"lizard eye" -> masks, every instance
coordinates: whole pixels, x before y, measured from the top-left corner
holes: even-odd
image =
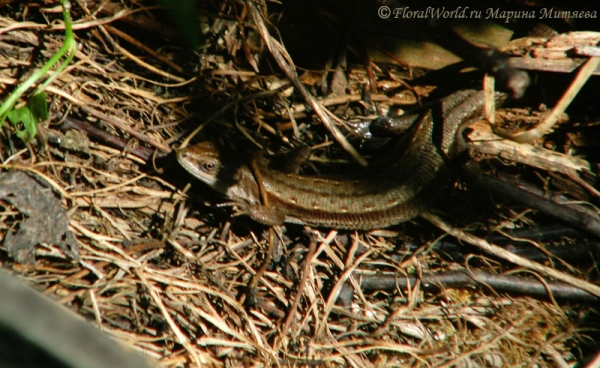
[[[218,165],[213,161],[208,161],[204,163],[203,163],[202,167],[205,172],[209,173],[213,172],[217,169]]]

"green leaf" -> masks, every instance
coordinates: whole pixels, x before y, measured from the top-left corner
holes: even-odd
[[[7,116],[15,128],[18,137],[25,142],[29,142],[35,135],[40,121],[48,119],[48,110],[45,93],[41,93],[33,96],[29,101],[27,105],[9,112]]]
[[[71,5],[68,0],[60,0],[63,11],[63,17],[65,25],[65,40],[62,46],[56,54],[45,64],[22,83],[9,95],[7,99],[0,104],[0,129],[6,118],[9,118],[16,129],[18,137],[26,142],[30,140],[35,136],[40,119],[44,120],[48,118],[48,111],[45,97],[44,90],[60,73],[70,63],[74,56],[76,51],[76,44],[72,29],[72,22],[69,10]],[[61,58],[66,55],[65,59],[58,67],[51,76],[38,86],[31,101],[24,107],[14,111],[14,107],[25,92],[36,83],[43,78],[50,69],[59,62]]]
[[[48,119],[48,107],[46,99],[46,94],[43,92],[34,95],[27,104],[34,116],[38,117],[38,119],[43,120]]]
[[[15,109],[9,112],[7,117],[15,127],[17,136],[25,142],[28,142],[34,137],[37,130],[37,122],[33,114],[26,105],[18,109]]]

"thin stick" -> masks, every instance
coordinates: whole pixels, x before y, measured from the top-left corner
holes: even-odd
[[[432,213],[426,212],[420,216],[442,230],[455,237],[460,241],[464,241],[500,258],[531,270],[537,271],[586,291],[600,297],[600,287],[592,284],[586,281],[566,274],[551,268],[529,260],[488,242],[471,234],[466,233],[459,229],[451,226],[445,222],[440,218]]]

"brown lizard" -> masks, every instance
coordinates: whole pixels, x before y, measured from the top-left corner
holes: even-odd
[[[284,222],[342,229],[355,229],[366,230],[386,227],[412,219],[428,208],[443,190],[451,177],[453,168],[452,160],[464,147],[464,140],[461,134],[464,127],[482,118],[484,99],[482,91],[461,90],[441,100],[441,109],[437,115],[433,109],[429,109],[418,118],[390,152],[377,159],[364,169],[352,174],[341,176],[313,176],[296,174],[273,169],[263,153],[246,162],[239,156],[229,155],[209,140],[178,151],[178,162],[191,174],[224,195],[240,208],[241,212],[266,225],[278,225]],[[504,98],[504,94],[497,94],[496,101]]]

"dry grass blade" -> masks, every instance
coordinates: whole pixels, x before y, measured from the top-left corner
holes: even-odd
[[[413,107],[440,85],[411,77],[425,71],[381,62],[368,47],[398,56],[379,41],[389,31],[393,40],[399,38],[394,22],[362,23],[371,10],[359,11],[360,17],[344,20],[346,7],[364,5],[325,1],[317,7],[306,2],[311,17],[299,14],[290,25],[318,36],[309,42],[289,37],[290,4],[222,1],[201,3],[201,28],[206,41],[201,52],[182,48],[164,10],[140,1],[72,2],[78,48],[75,59],[47,89],[51,118],[40,125],[40,138],[27,146],[16,139],[8,123],[0,133],[0,170],[33,173],[42,187],[59,201],[80,252],[80,260],[72,260],[58,245],[43,241],[34,248],[35,264],[19,264],[0,245],[0,263],[90,322],[101,331],[168,368],[207,366],[497,367],[573,365],[598,346],[597,312],[590,303],[505,293],[485,285],[486,277],[519,273],[504,283],[527,277],[550,288],[559,279],[599,296],[596,239],[588,234],[546,235],[562,229],[559,222],[522,206],[479,201],[468,182],[459,180],[435,206],[449,224],[432,215],[373,232],[312,230],[310,238],[299,225],[287,225],[272,233],[222,203],[227,201],[196,182],[184,191],[190,179],[172,158],[173,147],[208,138],[228,143],[241,164],[249,155],[243,149],[255,143],[273,152],[299,137],[313,149],[306,172],[353,171],[347,162],[363,160],[353,147],[365,146],[360,155],[377,157],[357,130],[381,111],[394,112]],[[596,169],[600,160],[594,152],[548,150],[504,140],[476,129],[471,146],[474,155],[496,158],[484,169],[528,179],[547,194],[556,175],[578,190],[575,200],[597,204]],[[14,2],[3,6],[0,21],[0,90],[11,90],[61,46],[62,32],[55,4]],[[0,241],[18,230],[26,216],[8,201],[0,200]],[[294,47],[301,45],[318,63],[346,55],[345,69],[325,63],[317,69],[300,60]],[[458,289],[436,281],[435,276],[446,275],[471,270],[472,282]],[[326,46],[327,57],[318,54],[320,42],[347,30],[341,47]],[[347,81],[341,94],[330,93],[332,81],[343,74]],[[513,253],[532,249],[537,250],[535,263]],[[567,259],[572,248],[579,249],[575,261]],[[366,288],[367,280],[375,280],[375,288]],[[256,293],[244,301],[251,285]],[[271,263],[265,253],[272,246]],[[523,229],[540,236],[522,235]],[[310,24],[293,23],[310,18]]]
[[[362,166],[366,166],[367,161],[363,158],[360,155],[335,126],[329,117],[325,112],[324,109],[308,91],[301,82],[296,73],[291,61],[291,57],[285,52],[285,48],[270,36],[262,17],[253,1],[248,1],[246,4],[254,21],[259,29],[262,37],[279,66],[284,72],[288,78],[309,104],[338,143]]]
[[[585,290],[594,295],[600,296],[600,287],[583,280],[579,279],[558,271],[554,269],[528,260],[513,253],[470,234],[464,232],[459,229],[452,227],[438,217],[430,213],[425,213],[420,216],[446,232],[460,240],[464,240],[470,244],[474,245],[491,254],[495,255],[508,261],[531,270],[544,273],[554,278]]]
[[[549,132],[551,128],[555,125],[559,117],[571,103],[577,94],[592,75],[600,64],[600,57],[592,57],[583,64],[572,83],[552,110],[552,112],[546,119],[546,120],[537,127],[529,131],[512,134],[506,132],[500,129],[495,129],[495,132],[500,135],[513,141],[523,143],[533,141],[542,137]]]

